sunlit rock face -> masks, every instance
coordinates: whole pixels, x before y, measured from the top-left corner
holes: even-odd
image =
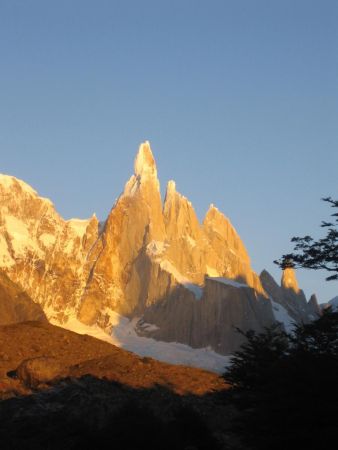
[[[148,142],[140,146],[134,165],[134,174],[126,184],[123,194],[119,198],[109,214],[103,231],[95,245],[93,251],[97,256],[82,302],[79,312],[79,317],[84,323],[91,324],[103,319],[107,325],[109,321],[108,315],[102,319],[102,312],[105,308],[109,308],[122,314],[129,315],[140,313],[148,302],[148,291],[151,291],[150,280],[154,274],[147,251],[152,242],[163,244],[165,240],[165,233],[159,184],[155,162]],[[157,280],[159,274],[155,273]]]
[[[63,220],[55,210],[53,204],[47,199],[39,197],[36,192],[25,183],[13,177],[0,175],[0,266],[14,282],[18,283],[34,301],[40,304],[46,312],[53,311],[61,321],[67,311],[76,309],[87,281],[89,270],[88,258],[89,252],[98,235],[98,222],[95,216],[88,220]]]
[[[274,321],[275,317],[269,295],[298,320],[305,317],[307,313],[305,296],[299,289],[293,272],[284,273],[281,288],[266,276],[260,277],[252,270],[247,250],[232,224],[215,206],[211,205],[202,224],[198,219],[191,202],[177,191],[174,180],[168,183],[165,198],[162,204],[156,164],[148,141],[140,145],[134,164],[134,173],[128,181],[102,227],[95,216],[87,220],[63,220],[49,200],[39,197],[35,191],[22,181],[6,176],[0,176],[0,266],[14,282],[18,283],[34,301],[42,306],[48,318],[63,324],[72,316],[87,325],[98,325],[109,332],[114,311],[130,318],[140,317],[138,328],[140,334],[168,341],[172,340],[196,347],[210,346],[223,353],[232,351],[240,343],[240,336],[233,331],[235,327],[260,330]],[[153,326],[147,328],[145,322]]]
[[[295,271],[293,268],[287,268],[285,269],[284,269],[282,274],[281,285],[283,289],[288,290],[292,290],[295,294],[299,293],[298,280],[297,282]]]
[[[207,273],[212,276],[221,276],[232,279],[236,279],[245,283],[254,288],[259,293],[264,294],[259,278],[255,272],[253,272],[250,266],[250,258],[244,245],[236,231],[228,219],[213,205],[211,205],[205,217],[203,224],[203,228],[209,244],[209,250],[206,257]]]

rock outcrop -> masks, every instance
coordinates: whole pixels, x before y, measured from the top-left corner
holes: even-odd
[[[317,297],[314,293],[310,298],[308,303],[307,306],[308,311],[311,319],[315,319],[321,316],[321,309],[318,302]]]
[[[317,301],[316,296],[312,296],[308,304],[303,291],[299,288],[294,269],[288,268],[283,271],[281,282],[281,286],[279,286],[272,276],[264,269],[260,275],[260,280],[265,291],[271,299],[281,305],[287,312],[290,317],[296,322],[307,322],[315,317],[315,312],[319,312],[319,306],[317,309],[315,305]]]
[[[17,369],[11,373],[13,377],[17,377],[26,387],[33,389],[37,388],[39,385],[46,384],[53,382],[66,376],[66,372],[61,363],[56,358],[52,357],[41,356],[39,357],[30,358],[21,362]]]
[[[281,288],[267,274],[259,276],[252,270],[248,253],[231,222],[215,206],[211,205],[201,225],[191,203],[176,190],[175,181],[168,182],[164,203],[162,203],[156,164],[148,141],[140,145],[134,166],[135,171],[101,227],[95,215],[89,220],[65,220],[61,218],[50,201],[39,197],[35,191],[22,181],[4,175],[0,176],[0,266],[12,281],[20,285],[37,304],[41,305],[49,319],[60,324],[66,323],[69,317],[75,317],[86,325],[98,325],[109,332],[116,312],[129,318],[141,317],[138,327],[140,333],[164,340],[173,340],[197,347],[211,346],[222,353],[231,352],[238,344],[241,338],[233,332],[235,327],[260,329],[276,320],[269,296],[282,305],[295,320],[304,320],[310,312],[304,294],[299,290],[293,271],[284,272]],[[144,320],[153,326],[153,331],[143,329]]]

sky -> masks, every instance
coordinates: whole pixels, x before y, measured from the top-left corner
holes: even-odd
[[[180,192],[191,200],[201,221],[211,202],[231,219],[249,251],[253,267],[258,273],[265,267],[280,281],[280,272],[272,261],[292,250],[291,237],[310,234],[317,238],[325,233],[318,225],[333,212],[320,199],[324,196],[338,197],[338,2],[334,0],[141,0],[0,0],[0,172],[17,176],[30,184],[43,196],[51,198],[62,217],[90,217],[94,211],[103,221],[133,170],[133,161],[140,143],[149,139],[156,160],[163,194],[168,180],[174,179]],[[325,282],[326,273],[301,270],[296,274],[307,295],[315,291],[322,303],[338,294],[338,282]]]

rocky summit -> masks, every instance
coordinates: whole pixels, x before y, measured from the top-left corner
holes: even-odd
[[[201,224],[190,201],[178,192],[174,181],[168,182],[165,198],[162,202],[156,164],[149,142],[141,144],[135,160],[134,173],[127,182],[122,193],[115,203],[102,226],[95,215],[86,220],[75,219],[65,220],[58,214],[51,201],[40,197],[37,192],[24,182],[8,175],[0,175],[0,323],[10,323],[22,320],[36,320],[39,315],[62,327],[76,323],[88,330],[101,329],[111,336],[117,323],[131,323],[135,338],[181,343],[194,348],[209,347],[218,353],[226,355],[238,348],[242,338],[235,328],[260,330],[276,321],[282,322],[285,328],[291,327],[293,322],[309,320],[320,313],[315,296],[308,302],[299,287],[293,269],[288,269],[283,273],[281,287],[266,270],[259,276],[252,270],[248,252],[231,222],[212,204]],[[9,283],[13,283],[21,294],[12,296],[12,306],[8,302]],[[19,302],[21,307],[13,306]]]

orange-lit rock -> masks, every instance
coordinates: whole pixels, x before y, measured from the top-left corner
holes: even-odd
[[[285,268],[282,273],[281,286],[285,289],[289,289],[297,293],[299,292],[299,288],[298,283],[296,277],[295,270],[292,268]]]

